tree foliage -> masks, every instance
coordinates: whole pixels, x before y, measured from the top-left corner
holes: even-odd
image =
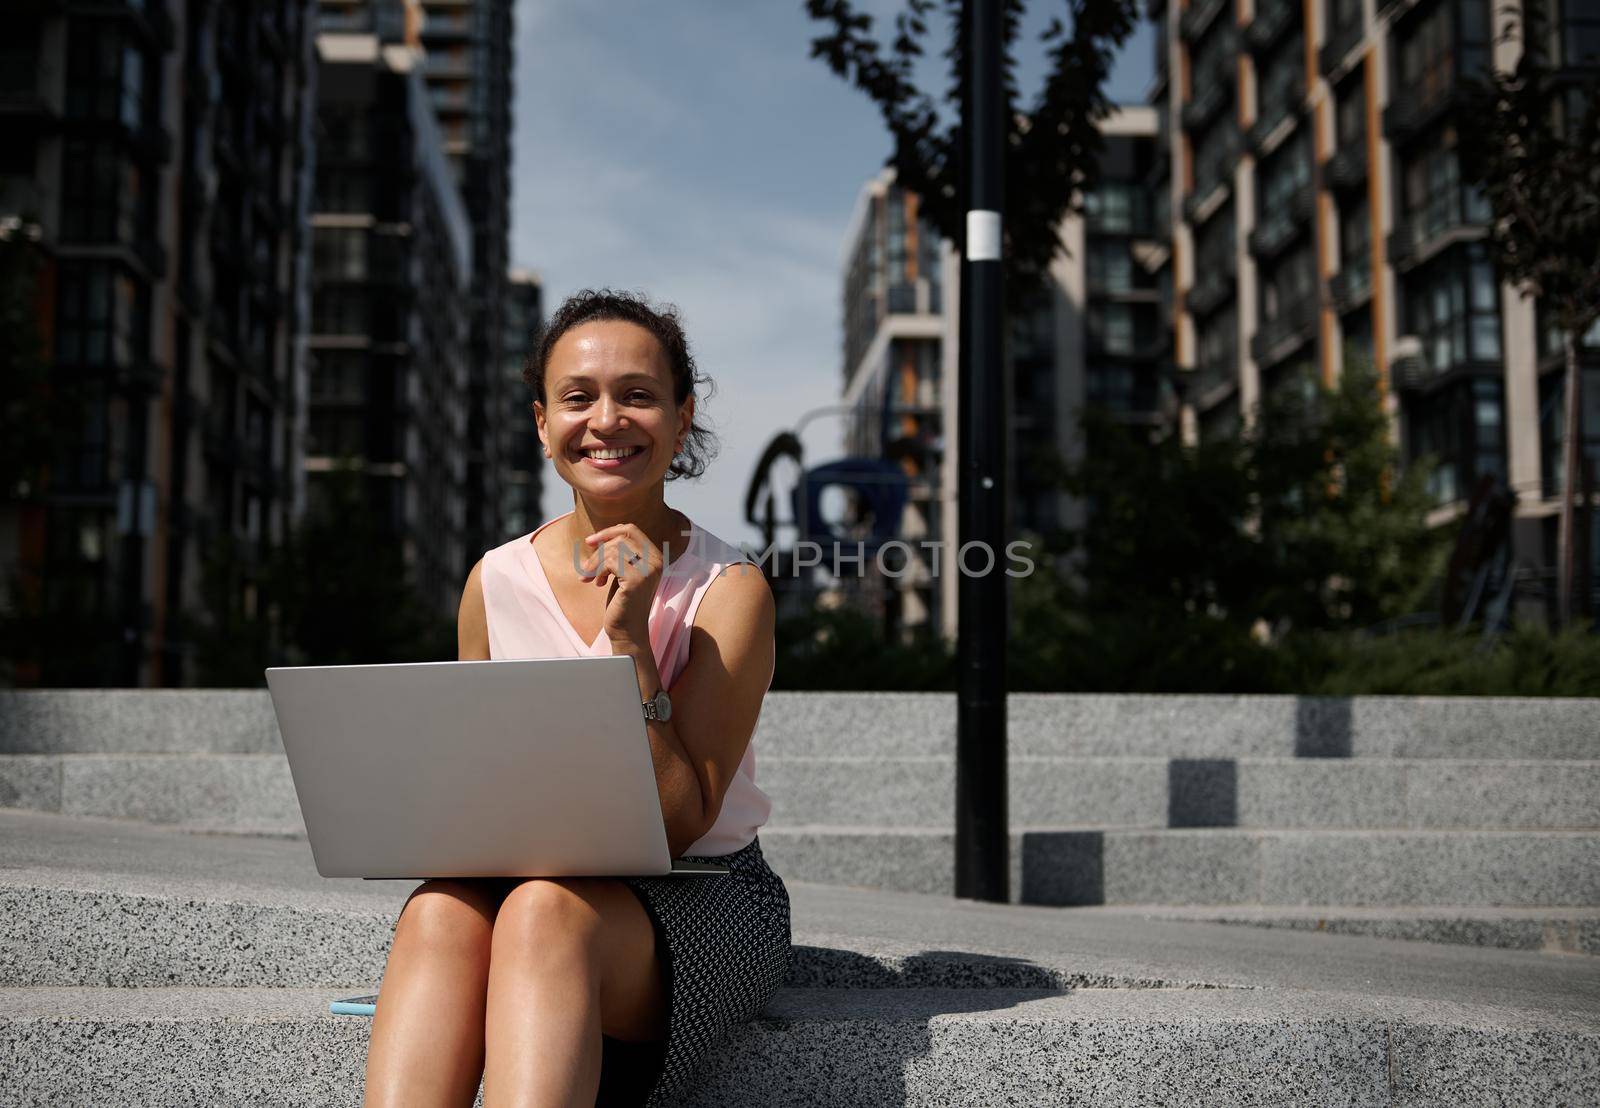
[[[1600,316],[1600,57],[1589,57],[1587,71],[1562,66],[1551,54],[1552,30],[1544,0],[1522,0],[1522,7],[1503,10],[1502,37],[1521,35],[1522,53],[1514,70],[1491,70],[1469,82],[1469,125],[1461,128],[1464,178],[1483,189],[1495,218],[1489,241],[1496,261],[1505,275],[1542,303],[1564,333],[1579,336]]]
[[[190,614],[201,684],[230,686],[262,684],[264,667],[274,664],[338,665],[453,660],[457,655],[454,621],[427,607],[404,560],[399,541],[370,506],[360,475],[351,470],[319,476],[321,497],[280,545],[270,550],[261,565],[250,569],[234,541],[220,537],[209,546],[203,575],[205,611]]]
[[[1007,294],[1012,306],[1045,276],[1052,258],[1065,248],[1058,235],[1061,218],[1080,204],[1081,191],[1096,180],[1102,140],[1096,125],[1112,108],[1102,89],[1118,48],[1129,36],[1140,18],[1137,0],[1071,0],[1041,34],[1049,69],[1042,88],[1025,108],[1016,78],[1016,46],[1026,5],[1023,0],[1004,0],[1002,84],[1006,125],[1004,177],[1004,256],[1007,261]],[[835,74],[850,82],[877,105],[895,143],[890,162],[901,185],[919,194],[922,214],[946,237],[965,250],[966,139],[960,112],[968,91],[967,41],[963,29],[964,0],[909,0],[894,21],[894,37],[885,49],[873,34],[874,19],[847,0],[806,0],[808,15],[831,28],[811,41],[811,56],[824,59]],[[945,51],[950,82],[942,98],[916,86],[916,68],[931,34],[930,25],[941,9],[952,32]]]

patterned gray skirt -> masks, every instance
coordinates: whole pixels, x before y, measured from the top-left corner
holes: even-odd
[[[790,899],[782,881],[767,865],[757,840],[724,857],[684,856],[685,861],[717,862],[731,870],[727,876],[623,879],[643,904],[654,928],[668,1007],[667,1038],[661,1043],[636,1044],[603,1037],[601,1085],[596,1105],[663,1105],[685,1091],[703,1060],[720,1044],[733,1027],[757,1015],[788,976],[791,956]]]

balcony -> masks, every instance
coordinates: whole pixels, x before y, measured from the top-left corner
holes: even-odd
[[[1183,105],[1180,118],[1184,130],[1192,134],[1204,129],[1231,99],[1232,88],[1224,67],[1219,67],[1209,75],[1195,83],[1196,90],[1190,100]]]
[[[1230,178],[1224,177],[1216,181],[1199,187],[1183,200],[1183,211],[1185,219],[1193,226],[1197,227],[1210,219],[1226,202],[1231,192],[1231,183]]]
[[[1382,115],[1384,132],[1394,142],[1405,142],[1447,113],[1455,109],[1464,100],[1465,90],[1458,84],[1451,84],[1443,88],[1423,93],[1402,92],[1392,96]]]
[[[71,15],[76,16],[94,16],[119,17],[134,29],[151,48],[162,52],[172,49],[175,42],[175,29],[164,3],[158,0],[78,0],[71,4]]]
[[[1351,52],[1364,38],[1364,29],[1359,19],[1344,28],[1331,29],[1328,41],[1322,47],[1319,54],[1319,69],[1330,80],[1335,80],[1346,71],[1345,62]]]
[[[1249,234],[1248,245],[1250,253],[1259,260],[1267,261],[1276,257],[1298,238],[1309,224],[1314,204],[1314,198],[1309,185],[1302,185],[1293,192],[1281,209],[1273,211]]]
[[[1397,223],[1387,240],[1388,261],[1396,270],[1404,272],[1422,264],[1457,242],[1479,240],[1486,234],[1485,226],[1464,217],[1458,206],[1453,210],[1428,220],[1418,219],[1403,220]]]
[[[1192,382],[1188,391],[1198,408],[1209,408],[1228,395],[1238,386],[1238,367],[1230,356],[1198,365],[1193,372]]]
[[[1261,369],[1270,368],[1290,357],[1313,337],[1316,314],[1315,302],[1309,297],[1303,297],[1289,302],[1275,319],[1263,322],[1251,341],[1252,355]]]
[[[9,87],[0,88],[0,119],[7,130],[13,134],[44,131],[55,127],[61,120],[60,108],[47,95],[39,90],[37,79],[29,80],[31,72],[0,79],[7,81]]]
[[[1201,38],[1217,17],[1227,6],[1227,0],[1198,0],[1185,11],[1180,19],[1179,28],[1180,37],[1191,44]]]
[[[1244,34],[1246,46],[1252,53],[1259,54],[1270,51],[1289,29],[1297,24],[1299,16],[1299,6],[1284,0],[1262,0],[1255,16],[1245,30]]]
[[[1403,349],[1390,361],[1390,381],[1393,388],[1398,391],[1411,392],[1419,391],[1426,386],[1431,376],[1430,370],[1419,345],[1411,348]]]
[[[1344,314],[1366,303],[1371,299],[1372,289],[1370,269],[1364,266],[1359,268],[1345,268],[1330,278],[1329,285],[1330,297],[1336,313]]]
[[[1185,296],[1185,305],[1194,316],[1208,316],[1233,298],[1236,290],[1234,275],[1231,271],[1234,267],[1230,266],[1220,270],[1207,267]]]
[[[1245,143],[1251,153],[1259,159],[1265,157],[1282,145],[1295,128],[1304,111],[1303,102],[1297,99],[1293,101],[1279,101],[1249,127],[1245,133]]]
[[[1354,146],[1346,146],[1326,160],[1323,165],[1323,179],[1330,190],[1338,191],[1355,189],[1364,185],[1367,178],[1367,159],[1365,150]]]

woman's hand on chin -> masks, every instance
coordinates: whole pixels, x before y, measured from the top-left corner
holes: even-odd
[[[580,575],[590,580],[598,587],[615,586],[607,601],[603,627],[613,646],[627,642],[646,646],[649,641],[649,613],[664,568],[664,556],[639,527],[630,522],[603,528],[587,536],[584,541],[589,550],[580,563]]]

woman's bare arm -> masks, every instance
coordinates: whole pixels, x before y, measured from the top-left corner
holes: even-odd
[[[458,660],[489,660],[490,656],[486,614],[481,582],[482,559],[470,571],[463,592],[458,614]]]

